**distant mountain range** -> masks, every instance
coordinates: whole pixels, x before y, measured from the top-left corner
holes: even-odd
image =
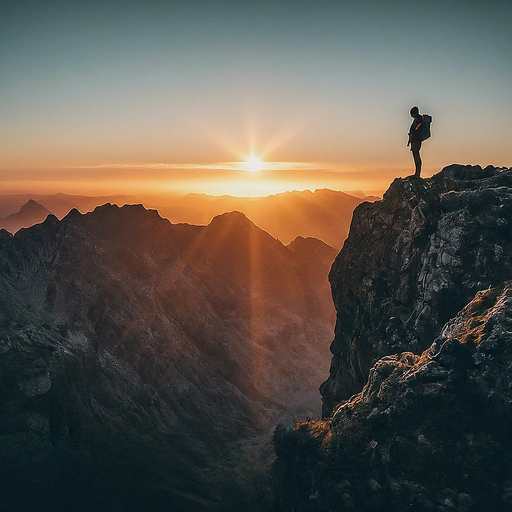
[[[62,221],[51,215],[42,223],[12,235],[0,229],[0,490],[5,510],[75,511],[240,510],[240,498],[253,492],[254,461],[268,453],[270,431],[275,423],[293,417],[320,414],[319,383],[326,378],[335,316],[326,275],[337,251],[317,239],[297,238],[288,248],[236,211],[215,217],[207,227],[172,223],[140,205],[118,207],[108,203],[84,215],[73,209]]]
[[[59,218],[64,217],[71,209],[75,208],[84,213],[91,211],[97,206],[108,202],[120,205],[137,203],[136,198],[132,196],[121,195],[113,196],[93,196],[71,195],[59,193],[50,195],[34,194],[22,194],[0,195],[0,219],[19,212],[20,208],[28,202],[32,200],[37,202]]]
[[[7,217],[0,220],[0,227],[12,232],[43,221],[50,212],[61,218],[73,208],[77,208],[82,213],[92,211],[95,207],[108,202],[120,205],[138,203],[158,210],[160,214],[175,223],[206,225],[216,216],[227,212],[236,211],[242,212],[258,226],[286,244],[297,236],[318,238],[338,250],[347,236],[354,207],[364,201],[375,201],[376,197],[359,198],[337,191],[323,189],[314,191],[297,191],[257,198],[243,198],[231,196],[210,196],[202,194],[191,194],[184,196],[153,197],[139,198],[131,196],[101,197],[93,197],[59,194],[47,196],[0,196],[0,214]],[[44,208],[35,209],[35,201]]]
[[[121,196],[113,198],[58,194],[46,196],[21,194],[19,195],[12,195],[0,196],[0,229],[4,229],[11,233],[15,233],[19,230],[42,222],[46,219],[47,215],[51,213],[61,218],[66,215],[74,208],[83,213],[91,211],[97,206],[110,201],[120,205],[127,203],[133,203],[128,196]]]
[[[242,198],[230,196],[211,196],[196,194],[190,194],[171,204],[157,204],[153,205],[164,216],[175,222],[184,222],[196,224],[207,224],[213,216],[229,211],[241,211],[257,225],[284,243],[288,243],[297,236],[319,238],[332,247],[340,249],[348,233],[353,210],[359,204],[365,201],[376,201],[376,197],[359,198],[337,191],[323,189],[314,191],[295,191],[258,198]]]
[[[32,226],[45,220],[47,216],[52,212],[41,204],[31,199],[30,199],[21,207],[17,213],[14,213],[0,220],[0,227],[12,233],[16,233],[19,229]]]

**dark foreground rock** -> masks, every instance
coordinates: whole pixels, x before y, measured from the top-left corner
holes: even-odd
[[[475,295],[477,291],[501,284],[504,280],[512,278],[512,170],[490,167],[451,165],[429,179],[408,178],[395,180],[380,202],[364,203],[355,209],[349,236],[331,269],[330,278],[337,315],[335,338],[331,346],[333,355],[329,378],[321,387],[326,417],[331,414],[337,403],[360,391],[366,382],[370,369],[379,358],[404,351],[419,353],[427,348],[446,322],[457,314]]]
[[[327,275],[325,243],[295,244],[293,252],[236,212],[215,218],[209,226],[174,225],[140,206],[103,206],[84,216],[74,209],[61,221],[50,215],[44,223],[11,235],[0,231],[0,511],[164,511],[243,510],[255,490],[253,453],[264,444],[273,425],[284,417],[306,415],[321,404],[317,388],[324,376],[334,312],[318,275]]]
[[[330,376],[322,386],[325,420],[318,422],[298,422],[292,431],[279,427],[275,433],[277,497],[276,510],[291,512],[365,511],[512,511],[512,185],[512,170],[487,167],[452,165],[430,179],[395,179],[381,202],[361,205],[355,211],[349,237],[333,265],[330,276],[337,317]]]
[[[435,342],[421,355],[406,352],[380,359],[371,370],[364,389],[337,408],[331,419],[321,422],[299,423],[291,434],[279,428],[275,435],[275,447],[278,458],[276,469],[282,486],[277,509],[289,511],[406,511],[512,511],[512,325],[512,283],[482,292],[452,320],[448,322]]]

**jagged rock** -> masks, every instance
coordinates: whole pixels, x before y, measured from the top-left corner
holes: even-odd
[[[508,282],[499,287],[480,292],[456,317],[448,322],[432,345],[420,355],[407,352],[382,358],[370,370],[368,380],[362,391],[338,406],[330,420],[298,424],[294,432],[276,431],[275,444],[278,461],[276,467],[282,488],[277,509],[285,511],[328,511],[335,510],[380,511],[500,511],[512,509],[512,353],[512,283]]]
[[[325,374],[333,315],[332,305],[324,313],[320,304],[312,312],[308,294],[313,291],[321,295],[325,283],[314,284],[319,273],[327,276],[328,266],[318,258],[313,263],[321,268],[307,269],[307,246],[293,252],[237,212],[215,218],[209,226],[175,225],[139,205],[119,207],[108,203],[85,215],[74,209],[61,222],[51,215],[42,223],[0,240],[0,490],[3,511],[100,511],[209,510],[226,507],[227,496],[239,507],[243,479],[249,480],[237,466],[279,419],[298,414],[305,416],[321,403],[317,388]]]
[[[395,180],[380,202],[364,203],[355,209],[349,236],[331,269],[330,278],[337,315],[335,338],[331,346],[333,355],[329,377],[321,387],[325,416],[330,415],[338,403],[362,389],[375,362],[384,356],[406,351],[418,354],[429,346],[447,320],[451,318],[481,290],[498,285],[512,276],[512,170],[505,168],[451,165],[429,179],[408,178]]]
[[[275,432],[276,468],[279,485],[276,509],[285,511],[320,512],[336,510],[395,511],[499,511],[512,509],[512,439],[512,283],[512,237],[510,222],[512,211],[512,170],[453,165],[427,180],[411,178],[395,180],[381,202],[357,207],[348,239],[332,267],[330,276],[337,316],[330,377],[322,386],[326,420],[319,422],[299,422],[291,432],[279,427]]]

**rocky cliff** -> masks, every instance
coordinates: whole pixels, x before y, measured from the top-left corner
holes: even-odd
[[[371,366],[381,357],[407,350],[419,353],[428,347],[446,321],[454,316],[474,297],[476,292],[497,285],[512,277],[512,170],[487,167],[451,165],[429,179],[396,179],[380,202],[361,204],[355,211],[349,235],[330,272],[330,278],[337,315],[335,335],[331,348],[333,354],[329,379],[322,386],[325,414],[329,415],[337,403],[360,391],[366,382]]]
[[[276,509],[286,511],[326,511],[337,510],[378,511],[499,511],[512,509],[512,444],[510,436],[512,425],[512,286],[509,280],[512,276],[512,170],[452,165],[426,181],[413,178],[395,180],[380,203],[361,205],[355,212],[350,234],[331,271],[331,282],[338,315],[330,377],[322,387],[326,417],[322,422],[299,422],[293,431],[277,428],[274,439],[277,458],[275,467],[279,488]]]
[[[322,422],[298,424],[294,432],[277,431],[275,441],[281,490],[280,510],[311,511],[351,510],[364,511],[503,511],[512,509],[512,441],[510,435],[512,427],[512,284],[508,282],[502,286],[481,292],[455,318],[448,322],[429,349],[419,356],[408,352],[382,358],[374,365],[364,388],[338,408],[331,419]]]
[[[325,243],[295,244],[293,252],[249,221],[244,215],[235,212],[215,218],[209,226],[175,225],[139,205],[119,207],[107,204],[84,216],[74,209],[61,221],[52,215],[43,223],[12,235],[0,230],[0,492],[3,510],[102,511],[197,510],[228,509],[231,498],[237,511],[244,501],[239,465],[279,418],[307,414],[319,406],[320,398],[315,389],[325,376],[327,348],[334,319],[334,309],[310,302],[311,293],[322,296],[325,284],[317,281],[319,273],[327,276],[328,266],[317,254],[325,254]]]

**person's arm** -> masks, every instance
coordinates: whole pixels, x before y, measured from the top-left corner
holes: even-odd
[[[414,125],[416,121],[417,120],[414,120],[411,125],[408,134],[408,141],[407,146],[409,146],[411,144],[413,136],[414,129],[415,129]]]
[[[415,119],[412,124],[409,131],[409,138],[407,146],[409,146],[412,141],[414,133],[422,124],[422,122],[418,122],[418,121],[419,120]]]

